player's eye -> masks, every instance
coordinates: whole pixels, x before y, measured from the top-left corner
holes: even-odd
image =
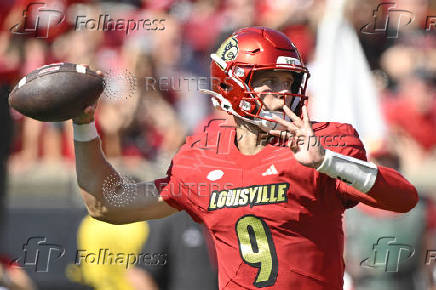
[[[265,80],[261,83],[264,85],[269,86],[267,87],[272,87],[274,84],[275,83],[274,80],[270,79],[266,79],[268,80]]]
[[[285,89],[290,89],[292,88],[293,80],[290,80],[285,82],[284,83],[283,85]]]

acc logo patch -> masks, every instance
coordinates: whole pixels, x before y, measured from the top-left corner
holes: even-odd
[[[216,53],[221,59],[225,61],[229,61],[233,60],[237,57],[238,51],[238,42],[236,37],[229,37],[224,41],[218,49]]]

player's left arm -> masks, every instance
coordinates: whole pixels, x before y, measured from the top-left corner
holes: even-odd
[[[342,179],[338,183],[338,188],[340,192],[350,199],[367,204],[374,207],[401,213],[407,212],[414,208],[419,199],[415,187],[411,184],[399,173],[396,170],[378,165],[377,167],[373,163],[367,162],[358,163],[359,159],[351,157],[342,165],[342,169],[338,169],[338,165],[334,165],[333,168],[317,168],[319,172],[324,173],[333,178]],[[340,159],[347,156],[338,154]]]
[[[371,206],[396,212],[407,212],[416,206],[418,199],[417,192],[414,186],[407,181],[402,175],[393,169],[381,166],[377,166],[373,163],[325,149],[320,142],[316,142],[313,146],[310,141],[314,134],[308,115],[306,106],[303,106],[303,119],[297,117],[288,107],[284,106],[284,110],[293,122],[288,122],[280,118],[274,118],[287,129],[287,133],[290,141],[289,147],[294,153],[295,159],[303,165],[307,167],[312,167],[332,178],[338,179],[338,189],[342,192],[349,198],[356,201],[362,202]],[[283,132],[276,130],[271,130],[270,134],[277,136],[281,136]]]

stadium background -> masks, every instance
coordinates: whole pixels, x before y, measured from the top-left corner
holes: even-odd
[[[30,0],[13,1],[3,0],[0,4],[0,86],[1,90],[0,161],[3,167],[0,182],[2,224],[0,254],[8,260],[23,256],[23,246],[29,238],[41,236],[51,243],[66,249],[65,256],[52,264],[47,272],[39,272],[30,264],[23,267],[39,289],[83,288],[66,269],[75,258],[78,227],[86,213],[79,196],[75,178],[71,123],[38,123],[8,108],[7,95],[20,77],[45,64],[61,61],[89,64],[91,68],[101,70],[107,75],[108,86],[98,105],[97,123],[107,157],[123,174],[138,180],[151,180],[164,174],[171,158],[186,136],[202,129],[205,120],[224,117],[213,112],[208,96],[201,94],[198,88],[206,88],[208,83],[209,54],[233,31],[242,27],[259,25],[281,30],[293,40],[312,73],[309,89],[312,120],[347,121],[356,127],[364,141],[368,154],[398,155],[401,172],[417,186],[420,194],[433,198],[435,193],[436,151],[436,101],[435,97],[436,65],[436,26],[436,0],[401,0],[383,3],[378,1],[280,0],[199,0],[195,1],[149,0],[99,1],[77,0],[48,0],[34,6]],[[98,19],[101,14],[117,20],[140,19],[160,20],[157,25],[126,32],[125,28],[76,26],[77,19]],[[66,18],[54,26],[54,19],[43,21],[33,30],[36,17],[54,17],[47,9],[58,11]]]

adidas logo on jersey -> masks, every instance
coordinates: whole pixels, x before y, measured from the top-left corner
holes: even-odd
[[[276,169],[274,165],[272,165],[265,171],[267,172],[262,173],[262,176],[272,175],[274,174],[278,174],[278,171]]]

